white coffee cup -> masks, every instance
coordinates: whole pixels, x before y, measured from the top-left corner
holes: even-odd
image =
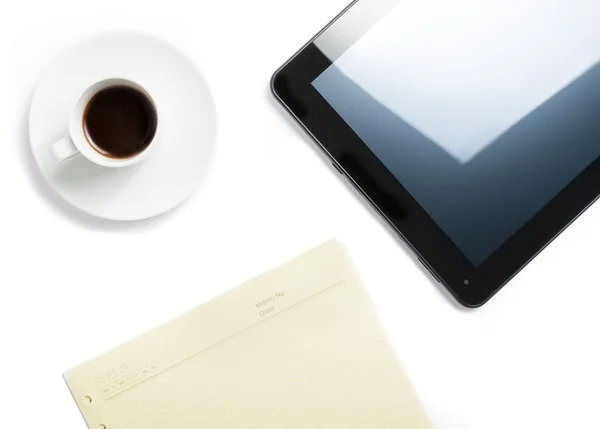
[[[71,110],[69,121],[69,134],[65,137],[50,146],[50,154],[59,162],[67,161],[82,155],[92,162],[105,167],[124,167],[138,163],[147,158],[158,140],[161,125],[159,112],[155,99],[146,87],[137,82],[123,78],[110,78],[94,83],[83,92]],[[100,91],[109,87],[126,86],[137,90],[147,97],[153,105],[156,116],[156,123],[154,135],[151,142],[140,152],[126,158],[115,158],[102,153],[95,148],[85,131],[84,124],[84,115],[89,101]]]

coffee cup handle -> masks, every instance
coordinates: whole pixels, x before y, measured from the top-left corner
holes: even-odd
[[[57,162],[61,162],[69,160],[77,157],[82,154],[72,141],[71,137],[68,136],[63,138],[55,143],[50,147],[50,152],[53,157]]]

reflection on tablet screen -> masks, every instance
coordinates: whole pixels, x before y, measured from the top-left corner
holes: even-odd
[[[342,55],[312,84],[390,170],[476,266],[486,259],[600,155],[600,25],[600,2],[589,0],[508,0],[501,2],[482,2],[478,0],[404,0]]]

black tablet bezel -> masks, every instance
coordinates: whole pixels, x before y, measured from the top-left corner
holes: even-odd
[[[479,266],[473,265],[365,144],[315,89],[311,82],[336,60],[331,54],[326,57],[314,42],[334,26],[343,29],[345,25],[352,26],[351,38],[346,34],[344,40],[336,39],[338,56],[364,34],[378,19],[361,26],[356,23],[359,15],[384,17],[389,9],[390,2],[381,0],[362,0],[353,3],[278,70],[272,78],[272,92],[333,161],[334,165],[372,204],[407,243],[426,267],[452,294],[461,304],[470,307],[478,307],[486,302],[600,196],[600,158],[598,158],[491,256]],[[370,2],[379,13],[364,13]],[[363,10],[353,10],[358,3]]]

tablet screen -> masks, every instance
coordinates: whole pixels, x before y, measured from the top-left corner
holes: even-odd
[[[314,87],[419,203],[473,264],[479,265],[531,219],[600,155],[600,3],[596,0],[504,0],[500,2],[482,2],[478,0],[403,0],[312,82]]]

